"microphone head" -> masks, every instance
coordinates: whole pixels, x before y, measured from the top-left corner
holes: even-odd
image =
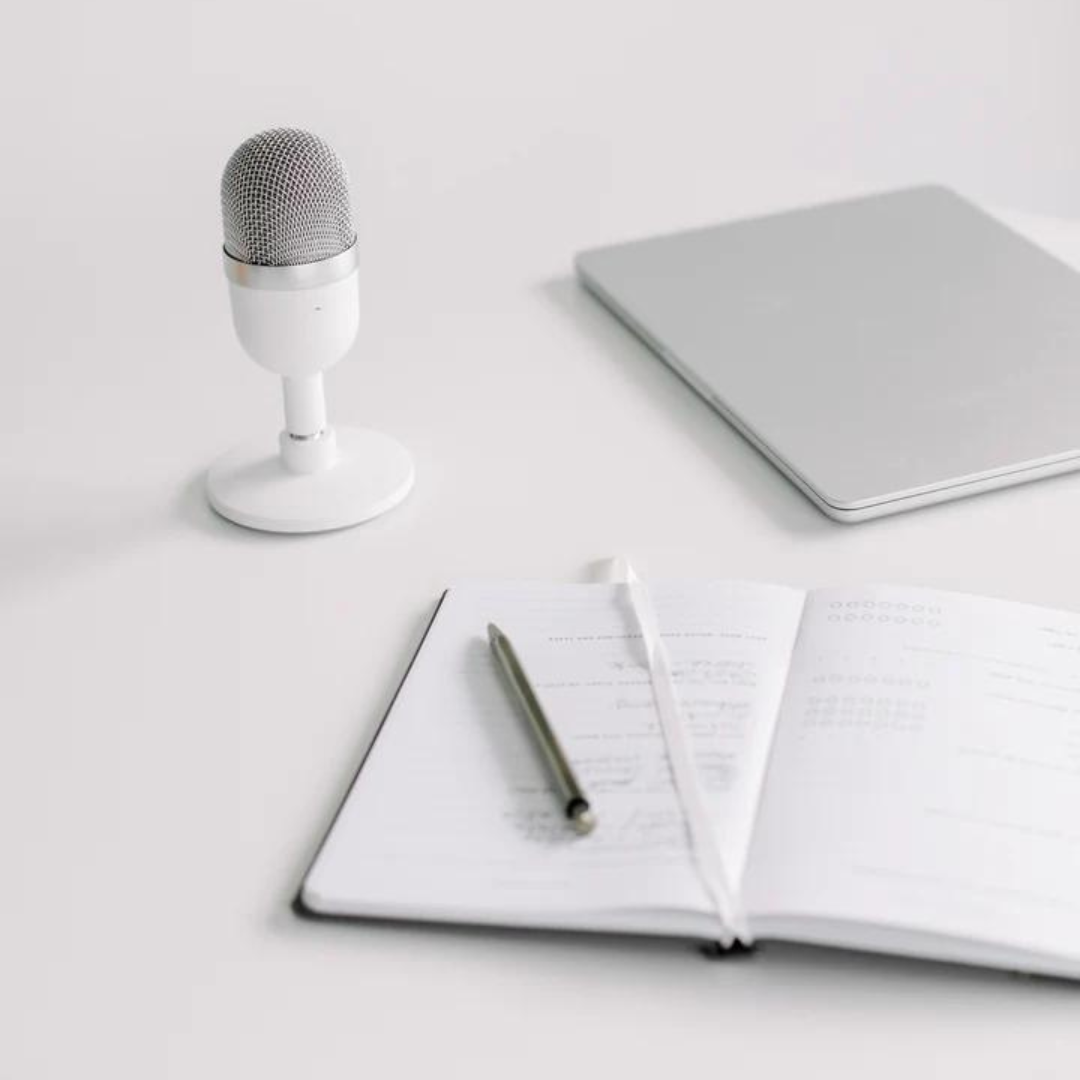
[[[222,177],[221,190],[225,251],[234,259],[252,265],[278,267],[311,263],[338,256],[355,243],[345,166],[330,146],[319,137],[299,129],[278,128],[258,133],[241,144],[228,160]]]

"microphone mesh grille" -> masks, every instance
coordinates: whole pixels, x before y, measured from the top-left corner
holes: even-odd
[[[355,243],[345,166],[330,146],[316,135],[297,129],[278,128],[256,134],[240,145],[227,162],[222,179],[221,190],[225,249],[231,257],[254,266],[287,266],[315,262],[341,254]]]

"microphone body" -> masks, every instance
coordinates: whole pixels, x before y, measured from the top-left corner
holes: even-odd
[[[227,252],[223,253],[234,327],[244,351],[261,366],[282,377],[286,424],[280,436],[281,457],[287,468],[304,474],[331,465],[336,455],[336,436],[327,423],[322,372],[343,358],[354,343],[359,327],[359,304],[356,242],[343,253],[319,262],[278,267],[264,267],[241,262]]]
[[[308,285],[296,282],[291,268],[284,268],[284,275],[276,268],[251,267],[225,256],[233,322],[239,340],[246,353],[267,370],[284,377],[298,377],[321,372],[344,357],[354,342],[359,326],[360,313],[357,274],[354,250],[349,248],[347,264],[339,269],[341,276],[323,283]]]
[[[285,420],[276,461],[252,482],[237,474],[232,454],[220,460],[211,471],[207,486],[212,506],[230,520],[271,531],[317,531],[365,521],[402,500],[412,484],[412,462],[402,447],[384,435],[348,429],[348,451],[327,418],[322,373],[349,353],[359,328],[358,260],[344,167],[328,144],[307,132],[276,128],[247,139],[230,158],[221,182],[225,240],[223,257],[234,327],[243,350],[259,365],[282,378]],[[306,485],[284,483],[289,476],[309,478]]]

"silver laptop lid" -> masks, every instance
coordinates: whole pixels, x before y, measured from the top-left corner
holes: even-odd
[[[581,280],[832,516],[854,521],[1080,466],[1080,275],[946,188],[922,187],[584,252],[576,261]]]

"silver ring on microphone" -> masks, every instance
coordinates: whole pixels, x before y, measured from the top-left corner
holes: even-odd
[[[223,257],[226,277],[239,286],[254,289],[285,291],[314,288],[333,283],[346,277],[358,267],[358,245],[355,239],[351,246],[339,254],[316,262],[281,266],[266,266],[250,264],[234,258],[223,247]]]

